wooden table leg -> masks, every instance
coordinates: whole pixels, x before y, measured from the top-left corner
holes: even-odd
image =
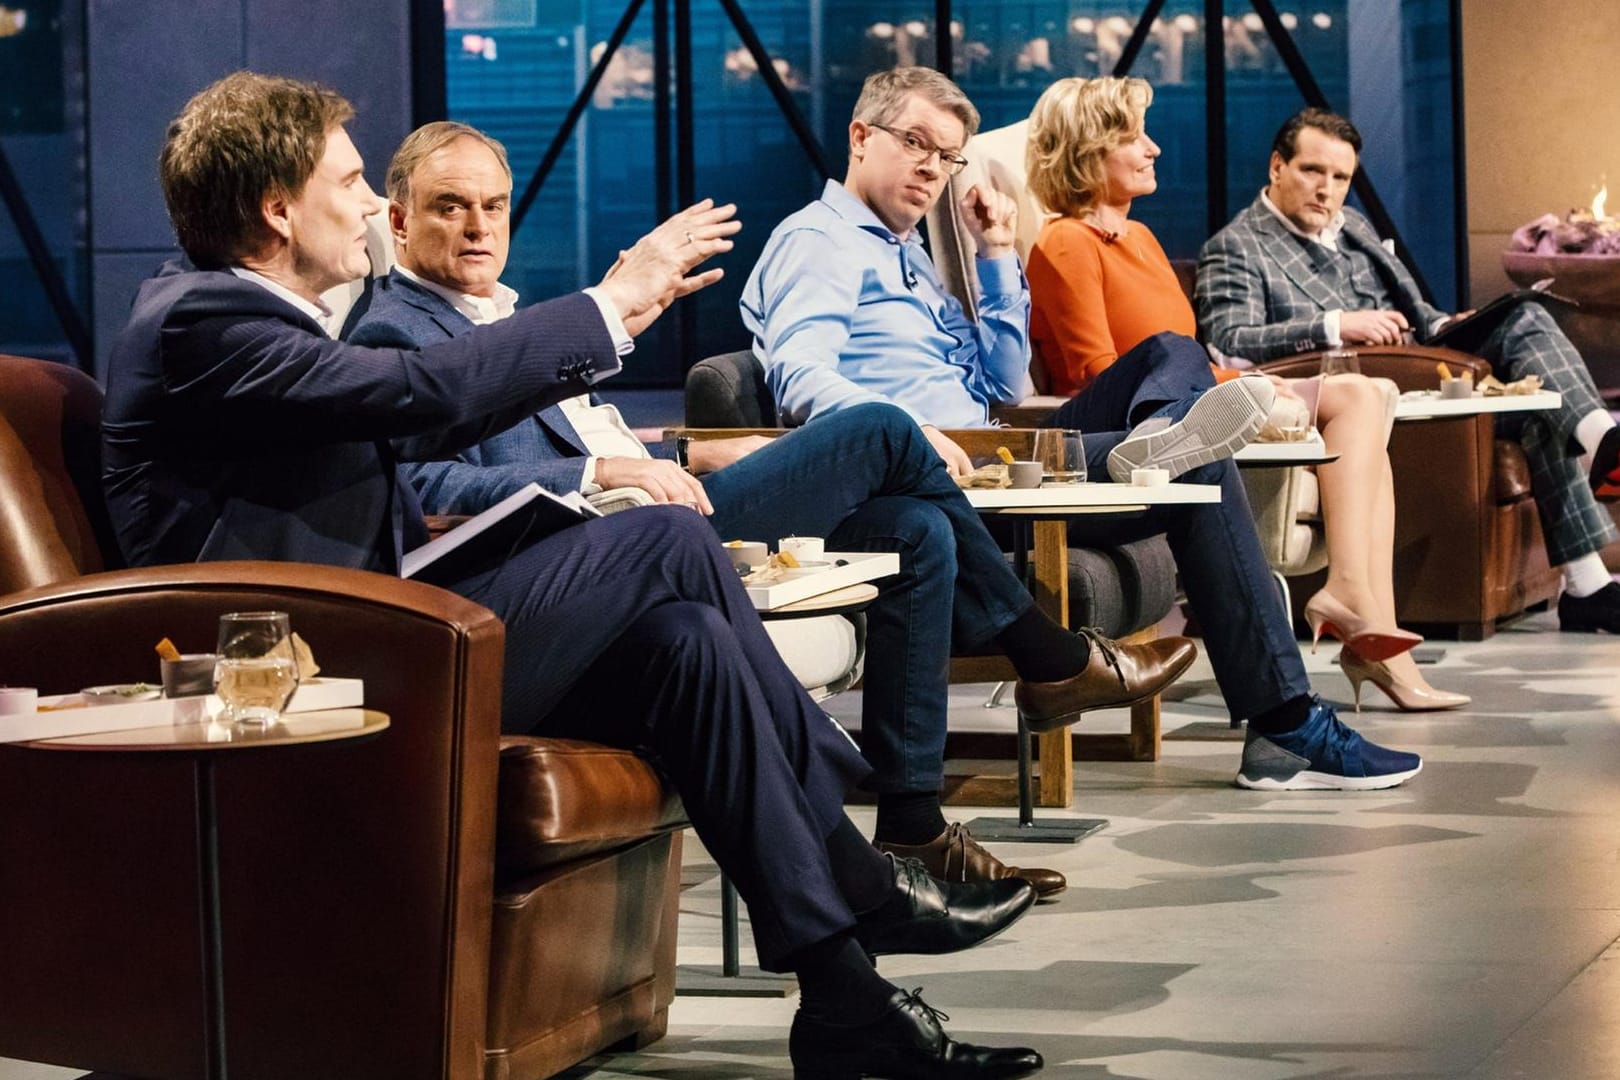
[[[1034,560],[1037,604],[1060,625],[1067,627],[1069,610],[1067,526],[1063,519],[1037,521],[1034,525]],[[1072,751],[1069,728],[1063,727],[1039,736],[1039,805],[1045,807],[1068,807],[1072,803],[1074,781]]]

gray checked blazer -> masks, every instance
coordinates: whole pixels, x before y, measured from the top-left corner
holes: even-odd
[[[1204,245],[1199,257],[1195,298],[1199,326],[1205,340],[1225,354],[1260,362],[1329,346],[1324,331],[1325,312],[1355,307],[1354,299],[1336,292],[1332,283],[1317,271],[1303,245],[1258,198]],[[1430,326],[1448,314],[1424,302],[1415,281],[1402,263],[1383,247],[1371,225],[1363,215],[1347,206],[1340,243],[1370,253],[1401,311],[1424,340]]]

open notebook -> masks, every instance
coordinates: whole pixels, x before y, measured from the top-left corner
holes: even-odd
[[[405,554],[399,576],[445,586],[503,562],[519,549],[536,539],[603,514],[576,491],[560,497],[532,483],[435,539]]]

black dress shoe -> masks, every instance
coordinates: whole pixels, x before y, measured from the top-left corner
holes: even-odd
[[[892,1080],[1009,1080],[1039,1071],[1044,1063],[1040,1053],[1028,1048],[988,1048],[956,1041],[943,1031],[940,1022],[949,1018],[926,1004],[916,992],[895,991],[888,1013],[866,1025],[843,1025],[809,1016],[802,1007],[795,1017],[790,1034],[790,1051],[795,1080],[857,1080],[863,1076]]]
[[[1120,644],[1089,628],[1077,631],[1089,639],[1091,648],[1087,666],[1069,679],[1047,682],[1020,680],[1015,687],[1015,702],[1030,731],[1038,733],[1054,730],[1078,719],[1085,711],[1129,705],[1153,696],[1171,683],[1189,666],[1197,654],[1196,646],[1186,637],[1167,637],[1135,645]]]
[[[974,946],[1009,927],[1033,905],[1037,896],[1032,884],[1021,878],[1009,877],[994,881],[945,883],[930,876],[920,860],[889,857],[895,868],[895,887],[889,898],[873,910],[858,915],[853,935],[869,955],[950,953]]]
[[[1620,634],[1620,584],[1610,582],[1597,592],[1585,597],[1576,597],[1566,592],[1559,598],[1558,607],[1560,630],[1566,632],[1592,632],[1601,631],[1613,634]]]

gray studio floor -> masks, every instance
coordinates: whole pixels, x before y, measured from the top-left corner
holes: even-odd
[[[1074,814],[1106,816],[1110,826],[1075,848],[1004,847],[1009,859],[1056,866],[1070,876],[1071,890],[986,946],[947,958],[885,958],[882,972],[950,1014],[949,1030],[980,1041],[1033,1044],[1047,1057],[1045,1076],[1070,1080],[1280,1080],[1284,1078],[1439,1077],[1613,1080],[1620,1066],[1620,639],[1559,634],[1542,614],[1479,644],[1448,645],[1430,681],[1476,696],[1466,712],[1408,716],[1382,710],[1363,713],[1360,728],[1378,739],[1424,752],[1428,767],[1411,785],[1391,792],[1345,795],[1248,793],[1231,786],[1240,746],[1218,738],[1224,717],[1206,665],[1194,668],[1166,705],[1165,730],[1191,729],[1217,739],[1167,739],[1159,764],[1079,764]],[[569,1074],[570,1080],[634,1077],[789,1080],[786,1038],[794,1001],[680,997],[674,1006],[669,1037],[639,1053],[595,1061]],[[712,863],[690,842],[680,932],[683,965],[718,964],[718,891]],[[983,710],[983,688],[961,688],[953,699],[953,725],[1012,725],[1011,712]],[[1325,650],[1307,661],[1324,695],[1348,702],[1348,687]],[[65,1080],[76,1071],[0,1062],[0,1080]],[[843,718],[859,707],[848,694],[830,705]],[[1102,714],[1087,725],[1123,727],[1124,717]],[[855,809],[858,822],[869,828],[871,810]]]

